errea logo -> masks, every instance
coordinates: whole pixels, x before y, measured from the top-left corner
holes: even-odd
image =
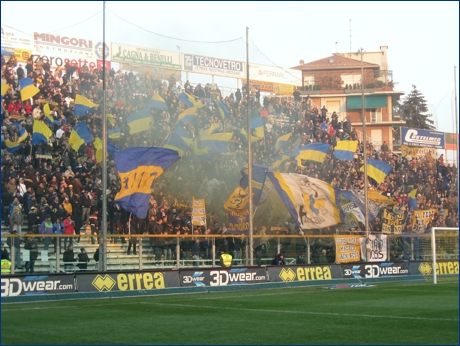
[[[283,268],[280,273],[279,276],[284,282],[290,282],[295,280],[296,276],[295,272],[290,268],[286,269],[287,268]]]
[[[105,275],[103,278],[101,275],[97,275],[95,279],[93,280],[92,285],[101,292],[104,291],[111,291],[115,285],[116,283],[114,279],[108,275]]]

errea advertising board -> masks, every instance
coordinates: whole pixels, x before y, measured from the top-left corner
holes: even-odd
[[[444,133],[442,132],[412,128],[402,127],[401,132],[402,145],[417,147],[429,148],[444,149],[445,144],[444,139]]]

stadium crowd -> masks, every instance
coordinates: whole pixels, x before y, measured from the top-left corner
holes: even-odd
[[[364,144],[372,157],[390,164],[393,168],[381,184],[369,179],[372,188],[397,201],[391,212],[405,213],[404,232],[411,232],[411,214],[409,210],[409,193],[416,188],[419,209],[434,208],[438,211],[428,227],[435,226],[458,227],[458,213],[457,168],[444,162],[442,157],[417,160],[394,154],[385,143],[377,149],[370,143],[360,142],[353,162],[338,160],[332,154],[332,147],[323,164],[308,161],[299,166],[293,155],[295,146],[316,142],[336,144],[338,140],[358,140],[358,134],[350,123],[310,103],[308,99],[296,97],[285,100],[267,97],[262,100],[258,90],[251,90],[249,101],[246,86],[225,97],[215,85],[193,85],[187,81],[183,86],[172,76],[167,80],[156,79],[154,75],[112,70],[105,72],[107,83],[107,113],[109,117],[109,129],[121,128],[120,137],[109,140],[120,149],[138,146],[163,146],[167,136],[179,125],[199,143],[200,132],[218,124],[218,132],[234,132],[227,153],[212,156],[209,161],[196,160],[192,146],[175,165],[154,183],[147,219],[137,219],[134,215],[128,228],[129,215],[113,201],[120,187],[114,161],[110,158],[108,166],[108,233],[120,234],[120,240],[125,243],[127,232],[157,234],[192,234],[190,209],[192,196],[207,199],[208,227],[195,227],[193,233],[227,233],[228,218],[223,204],[240,181],[240,170],[247,161],[247,143],[241,129],[247,126],[248,106],[252,119],[262,115],[265,137],[253,143],[253,162],[268,166],[277,171],[297,173],[320,179],[343,190],[364,190],[363,174],[360,169]],[[20,232],[26,218],[29,232],[45,233],[79,234],[83,225],[90,224],[96,240],[100,242],[101,216],[101,166],[96,161],[94,144],[85,142],[76,153],[68,143],[71,130],[80,122],[86,123],[94,138],[102,138],[102,106],[78,118],[74,112],[76,94],[80,94],[99,105],[103,103],[103,70],[67,65],[53,70],[49,64],[40,60],[34,65],[32,58],[24,65],[2,55],[2,84],[8,84],[8,90],[2,98],[2,221],[15,232]],[[270,235],[270,227],[279,227],[272,234],[299,234],[287,210],[280,213],[267,213],[269,206],[255,214],[255,232]],[[49,126],[53,133],[47,144],[32,145],[30,137],[12,154],[6,150],[3,140],[17,141],[23,128],[31,134],[34,121],[47,119],[49,114],[55,120]],[[131,136],[127,118],[135,112],[144,108],[155,93],[160,93],[169,110],[151,109],[150,128]],[[193,96],[197,102],[205,104],[190,123],[178,122],[178,116],[185,108],[178,96],[183,92]],[[210,241],[195,242],[187,239],[181,246],[184,255],[210,257]],[[163,254],[166,259],[174,257],[174,243],[169,239],[151,238],[157,260]],[[22,102],[18,85],[20,79],[31,78],[41,91],[31,99]],[[363,230],[363,224],[348,230],[341,224],[324,230],[309,230],[315,234],[331,234],[338,230],[352,234]],[[331,259],[332,244],[319,241],[313,244],[319,262],[325,249]],[[220,246],[239,251],[244,244],[229,237]],[[231,115],[224,121],[217,108],[217,100],[222,100]],[[283,148],[275,150],[276,139],[288,133],[293,133]],[[372,232],[382,232],[382,214],[370,224]],[[256,243],[256,251],[263,252],[269,241]],[[128,253],[136,253],[136,244],[129,240]],[[275,165],[276,158],[283,155],[289,156],[286,160]],[[290,242],[283,242],[284,253],[289,253]],[[50,114],[44,113],[44,104],[49,104]],[[290,121],[278,121],[283,114]],[[45,250],[52,244],[47,240]]]

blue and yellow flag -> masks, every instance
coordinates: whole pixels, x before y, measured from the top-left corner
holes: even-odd
[[[78,151],[80,147],[83,143],[89,143],[93,142],[93,138],[86,124],[87,123],[80,122],[75,126],[70,135],[69,139],[69,143],[73,149],[74,150],[78,152]]]
[[[417,210],[418,208],[418,203],[416,198],[417,194],[417,189],[413,189],[409,194],[409,209],[410,211]]]
[[[297,161],[299,166],[301,165],[301,161],[304,160],[314,161],[318,162],[323,163],[326,157],[330,147],[330,144],[320,143],[313,143],[299,148],[299,153],[294,157]]]
[[[217,123],[212,123],[209,128],[205,129],[199,131],[200,135],[200,136],[204,136],[216,133],[216,132],[220,127],[221,126]]]
[[[4,140],[5,145],[8,152],[12,153],[21,148],[21,143],[25,141],[29,135],[28,132],[24,131],[22,135],[20,136],[16,142],[12,142],[8,140]]]
[[[226,106],[222,101],[218,100],[216,106],[217,106],[217,110],[222,120],[229,119],[231,118],[228,108]]]
[[[126,211],[131,212],[140,218],[146,218],[148,210],[152,183],[156,179],[174,163],[179,160],[179,156],[177,152],[169,149],[153,147],[147,148],[136,147],[138,148],[130,148],[117,152],[114,157],[117,171],[118,170],[121,183],[121,189],[115,197],[115,202]]]
[[[178,99],[184,103],[184,104],[187,108],[196,107],[204,107],[205,105],[198,102],[194,99],[194,97],[184,92],[183,92],[179,94]]]
[[[213,153],[223,153],[228,152],[229,141],[230,141],[233,136],[233,133],[215,133],[217,134],[203,135],[201,138],[201,146],[205,148],[206,147],[210,147],[210,152]]]
[[[119,149],[118,147],[111,143],[109,139],[107,139],[107,151],[110,156],[114,157],[115,153],[120,150]]]
[[[147,104],[147,108],[151,108],[163,110],[168,110],[168,107],[163,98],[157,93],[155,93],[152,98],[152,99],[149,100]]]
[[[86,112],[90,112],[94,108],[98,107],[98,104],[96,104],[91,101],[84,96],[79,94],[77,94],[75,100],[75,108],[74,112],[76,116],[82,116],[86,114]]]
[[[9,85],[5,83],[2,83],[1,86],[1,96],[0,100],[5,96],[9,89]]]
[[[262,118],[262,116],[258,116],[250,121],[250,127],[253,135],[254,135],[257,137],[262,138],[265,136],[264,131],[264,126]]]
[[[210,147],[200,148],[199,149],[197,141],[195,138],[193,150],[194,152],[194,159],[198,162],[209,162],[211,159]]]
[[[282,163],[290,159],[292,155],[292,150],[291,152],[287,151],[286,150],[284,154],[282,155],[274,157],[274,160],[270,167],[270,170],[272,170],[276,169],[280,167]]]
[[[130,128],[130,134],[134,134],[145,131],[149,130],[151,121],[150,110],[149,108],[144,108],[127,118],[127,122]]]
[[[354,160],[354,156],[358,145],[358,141],[347,140],[343,140],[338,142],[336,146],[334,148],[333,154],[336,158],[341,160],[352,161]]]
[[[183,138],[174,132],[170,134],[166,143],[163,147],[166,148],[177,151],[178,152],[180,156],[184,156],[185,152],[186,151],[190,150],[190,147],[184,139],[185,138]]]
[[[347,200],[353,203],[355,207],[359,208],[360,212],[364,215],[366,214],[366,206],[364,196],[360,195],[355,192],[351,190],[344,190],[340,192]],[[367,208],[368,211],[369,221],[374,221],[377,216],[379,212],[380,208],[378,204],[375,201],[368,199]]]
[[[292,134],[290,133],[284,135],[279,137],[276,141],[275,145],[275,149],[276,151],[280,149],[280,148],[284,148],[284,147],[286,143],[290,138]]]
[[[29,78],[22,78],[19,82],[19,88],[21,96],[21,100],[24,101],[31,98],[41,91],[34,85],[33,81]],[[2,93],[3,95],[3,91],[2,89]]]
[[[35,120],[34,119],[33,126],[32,144],[35,145],[42,143],[47,143],[48,139],[52,136],[52,132],[51,131],[46,124],[41,121]]]
[[[108,137],[114,139],[120,138],[121,136],[121,128],[113,128],[115,129],[108,130]]]
[[[387,164],[384,162],[378,160],[372,159],[368,159],[367,166],[367,175],[372,178],[379,184],[384,180],[387,174],[391,171],[392,167],[392,166]],[[364,166],[360,167],[360,171],[364,172]]]
[[[252,184],[253,202],[254,206],[257,206],[262,195],[266,174],[269,167],[258,164],[253,163],[252,176]],[[248,164],[244,164],[246,165],[241,170],[242,177],[240,180],[240,186],[245,189],[248,188],[249,183],[248,174]]]
[[[244,127],[240,130],[240,132],[244,137],[247,142],[248,136],[248,135]],[[253,143],[258,141],[263,138],[261,138],[254,135],[252,135],[251,138],[251,143]]]
[[[178,120],[179,121],[181,121],[185,123],[190,123],[193,121],[194,117],[197,113],[197,107],[192,107],[185,110],[179,115]]]
[[[297,226],[303,229],[318,229],[335,225],[341,222],[343,215],[340,210],[340,191],[336,189],[332,186],[318,179],[311,178],[303,175],[282,173],[267,172],[267,174],[293,218]]]

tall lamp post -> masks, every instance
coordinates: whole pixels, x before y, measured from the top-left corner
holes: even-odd
[[[361,85],[362,103],[361,116],[363,131],[363,141],[364,145],[363,147],[364,169],[364,188],[365,210],[365,226],[366,248],[366,261],[370,260],[369,259],[370,246],[369,245],[369,222],[368,199],[368,186],[367,163],[367,144],[366,137],[367,139],[366,125],[365,108],[364,85],[364,80],[363,57],[363,50],[364,49],[360,48],[361,60]]]

